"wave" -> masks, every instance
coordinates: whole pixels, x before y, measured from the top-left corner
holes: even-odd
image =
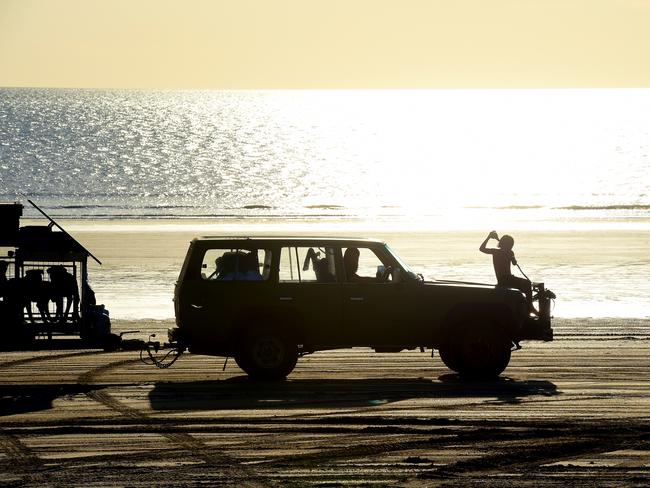
[[[300,219],[319,218],[323,217],[328,218],[358,218],[358,216],[353,214],[323,213],[318,213],[284,214],[280,213],[272,214],[248,214],[234,213],[212,214],[208,213],[184,214],[160,213],[162,214],[144,213],[98,213],[83,215],[74,214],[76,215],[49,213],[52,218],[60,219],[79,220],[96,220],[114,219],[118,220],[123,219],[157,219],[162,220],[166,219],[183,220],[210,219],[238,219],[245,220],[261,218],[266,219]]]
[[[312,209],[332,209],[332,210],[336,209],[340,209],[344,208],[344,207],[340,205],[328,204],[318,204],[314,205],[308,205],[303,208]]]
[[[153,205],[145,206],[147,205],[139,206],[113,205],[109,204],[105,205],[97,204],[77,204],[75,205],[48,205],[47,208],[52,209],[69,210],[92,209],[118,209],[133,208],[134,210],[141,209],[182,209],[197,208],[193,205]]]
[[[575,205],[558,207],[554,207],[554,209],[563,210],[650,210],[650,204],[617,204],[613,205]]]
[[[481,210],[479,209],[490,210],[517,210],[540,209],[563,210],[650,210],[650,204],[623,204],[601,205],[595,204],[593,205],[578,205],[556,206],[557,207],[540,205],[516,205],[494,206],[466,206],[462,208],[473,210],[472,209]]]
[[[467,206],[462,208],[469,209],[486,209],[507,210],[519,210],[532,209],[536,209],[547,208],[542,205],[506,205],[504,206]]]
[[[146,210],[203,209],[211,205],[185,205],[181,204],[171,205],[138,205],[134,204],[130,205],[110,204],[50,204],[45,206],[51,210],[69,210],[118,209],[136,212],[146,211]],[[248,205],[229,207],[230,210],[270,210],[277,209],[280,207],[263,204],[251,204]],[[301,208],[313,210],[338,210],[346,208],[342,205],[324,204],[321,205],[307,205]]]

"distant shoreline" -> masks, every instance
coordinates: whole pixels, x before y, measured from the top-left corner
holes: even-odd
[[[115,232],[122,230],[163,231],[177,231],[187,229],[211,229],[222,228],[227,231],[234,228],[238,232],[280,231],[293,230],[300,232],[312,229],[339,231],[381,232],[389,234],[404,232],[456,232],[460,233],[489,231],[485,219],[468,222],[454,222],[452,218],[388,216],[297,215],[293,216],[247,215],[197,216],[174,217],[164,216],[128,216],[117,218],[113,216],[99,217],[93,216],[79,217],[50,215],[68,230],[89,231],[101,230]],[[591,220],[579,221],[570,220],[548,221],[524,221],[504,220],[495,215],[490,224],[509,231],[530,232],[618,232],[641,233],[650,232],[650,217],[636,220],[612,220],[595,218]],[[45,219],[23,217],[23,225],[41,225]]]

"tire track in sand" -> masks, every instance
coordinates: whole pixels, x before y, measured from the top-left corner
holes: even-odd
[[[27,468],[41,467],[42,463],[40,459],[18,439],[13,435],[2,432],[0,432],[0,448],[9,459],[10,462],[15,465]]]
[[[35,454],[15,436],[4,432],[0,429],[0,449],[5,455],[7,459],[6,466],[16,466],[21,472],[21,482],[26,482],[39,484],[45,480],[45,475],[43,471],[43,464],[40,458]],[[83,351],[78,352],[55,354],[24,358],[2,362],[0,364],[0,369],[5,369],[18,366],[46,361],[57,360],[75,357],[93,355],[101,353],[100,351]]]
[[[46,469],[41,460],[15,436],[0,431],[0,451],[4,452],[7,460],[1,468],[0,466],[0,471],[4,469],[8,469],[10,473],[19,475],[20,479],[16,480],[17,486],[22,486],[26,484],[32,484],[39,486],[47,481]]]
[[[274,486],[269,480],[263,479],[258,472],[253,471],[250,467],[242,464],[236,459],[207,445],[189,434],[184,432],[157,432],[161,435],[190,453],[195,457],[203,461],[206,465],[220,469],[227,479],[237,482],[237,486],[254,487],[263,487]],[[124,404],[113,397],[105,391],[92,389],[84,394],[95,401],[100,403],[126,417],[134,419],[151,420],[151,416],[147,413]],[[100,375],[116,368],[140,362],[139,358],[111,362],[94,368],[80,375],[76,381],[80,384],[86,386],[92,386],[96,384],[95,379]]]
[[[93,351],[86,351],[39,356],[7,361],[0,363],[0,369],[3,369],[16,366],[38,362],[45,361],[83,356],[99,354],[105,353],[102,351],[95,350]]]

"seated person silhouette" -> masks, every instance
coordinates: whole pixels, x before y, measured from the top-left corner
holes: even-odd
[[[532,295],[532,285],[529,280],[512,275],[510,265],[518,265],[513,250],[514,240],[510,235],[503,235],[500,240],[496,231],[491,231],[482,243],[479,248],[481,252],[492,255],[494,269],[498,285],[518,289],[525,294],[529,307],[531,313],[537,313],[533,306]],[[490,239],[494,239],[498,241],[497,248],[487,248],[487,244]]]
[[[26,309],[28,317],[31,323],[36,323],[31,306],[32,303],[36,303],[37,309],[43,322],[47,323],[52,321],[48,306],[52,291],[51,284],[43,279],[43,269],[30,269],[25,272],[24,278],[17,278],[16,281],[12,281],[12,285],[17,286],[17,296],[20,301],[20,310]]]
[[[241,281],[260,281],[264,279],[259,272],[259,265],[256,252],[252,252],[246,253],[238,251],[236,252],[227,252],[215,260],[216,268],[216,281],[230,281],[234,280]]]
[[[8,281],[6,275],[8,267],[8,262],[0,259],[0,322],[4,323],[5,319],[4,318],[7,306],[6,305],[8,294]]]
[[[346,278],[346,282],[361,283],[376,283],[378,279],[371,277],[359,276],[357,273],[359,265],[360,252],[358,248],[347,248],[344,254],[343,259]]]
[[[0,286],[3,290],[7,282],[8,281],[6,275],[9,264],[8,262],[4,260],[0,260]]]
[[[56,305],[55,317],[62,323],[66,321],[72,305],[75,304],[71,314],[74,320],[78,319],[79,301],[80,300],[77,282],[75,276],[68,272],[64,266],[60,265],[55,265],[47,269],[51,285],[51,299]],[[65,310],[63,308],[63,299],[67,300]]]
[[[264,280],[259,270],[260,267],[256,250],[240,256],[240,263],[242,274],[238,279],[248,281],[257,281]]]
[[[6,297],[8,286],[8,280],[6,275],[9,264],[6,260],[0,260],[0,298],[2,298],[1,302],[4,302],[4,298]]]
[[[329,271],[329,263],[327,257],[320,258],[320,253],[316,253],[313,248],[309,248],[303,264],[303,271],[307,271],[309,268],[310,262],[315,273],[317,282],[326,283],[331,283],[336,282],[336,278],[334,274]]]

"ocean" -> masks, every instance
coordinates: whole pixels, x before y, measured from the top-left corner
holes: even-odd
[[[528,270],[544,275],[544,281],[559,283],[564,300],[558,300],[557,315],[650,317],[650,244],[650,89],[535,90],[151,91],[0,88],[0,200],[25,202],[28,197],[83,236],[98,232],[97,222],[105,222],[110,232],[181,233],[221,232],[254,229],[342,229],[351,235],[394,233],[443,235],[442,244],[454,247],[454,232],[477,248],[484,234],[493,229],[521,235]],[[164,264],[126,265],[114,256],[96,280],[117,316],[127,318],[171,318],[171,293],[183,251]],[[451,271],[434,251],[404,246],[428,277],[490,279],[489,264],[458,251]],[[555,252],[535,250],[534,232],[566,238],[543,241]],[[26,207],[26,218],[37,218],[35,210]]]

